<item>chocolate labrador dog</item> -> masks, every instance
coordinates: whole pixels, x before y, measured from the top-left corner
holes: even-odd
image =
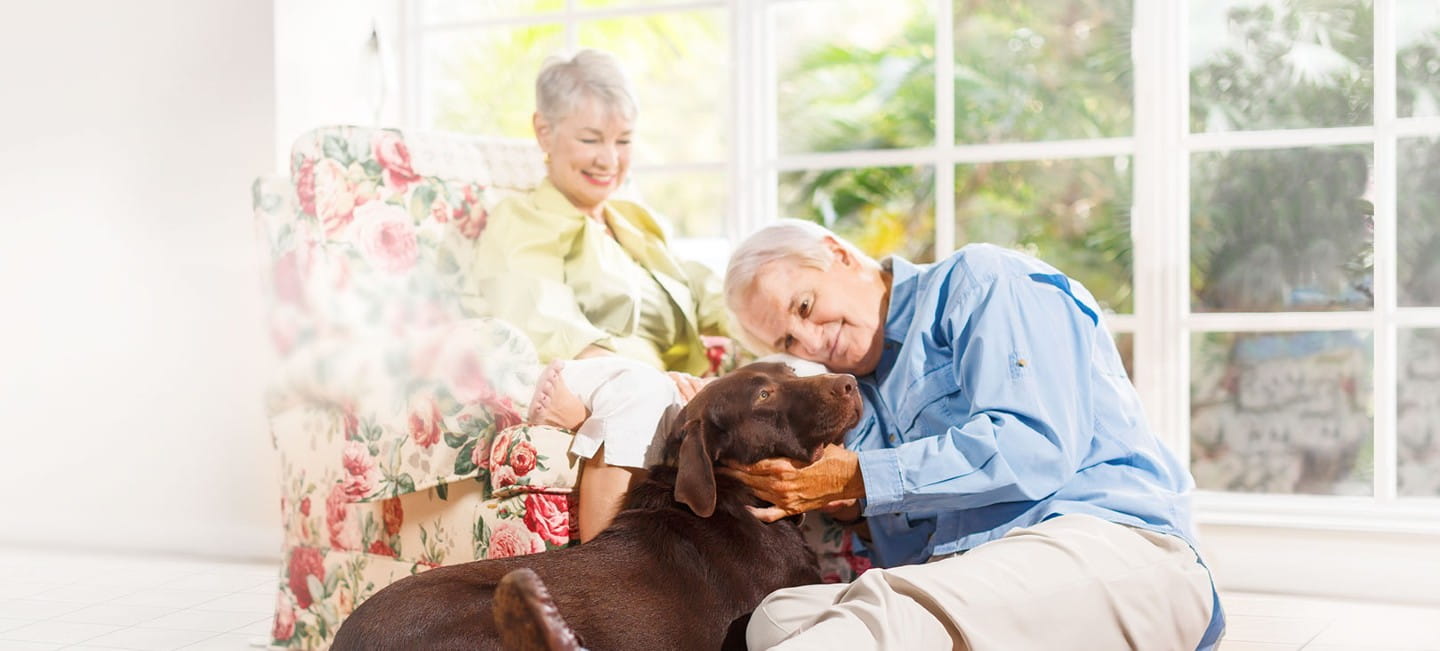
[[[822,446],[838,442],[859,420],[862,407],[855,380],[846,374],[797,377],[786,364],[759,363],[746,366],[705,386],[680,412],[665,442],[665,463],[651,467],[648,479],[631,491],[612,525],[587,544],[535,555],[479,561],[438,568],[398,581],[365,601],[344,623],[334,641],[333,649],[501,649],[493,601],[498,583],[510,572],[527,567],[534,575],[519,574],[523,598],[549,587],[541,607],[562,613],[574,633],[568,643],[596,649],[718,649],[730,644],[744,645],[744,623],[765,595],[780,588],[820,582],[816,558],[803,541],[796,522],[761,523],[745,507],[760,504],[740,481],[714,471],[716,464],[748,464],[768,457],[813,458]],[[501,610],[501,618],[523,626],[525,612],[512,616]]]

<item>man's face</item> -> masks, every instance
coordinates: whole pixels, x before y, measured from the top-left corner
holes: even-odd
[[[804,359],[820,363],[832,371],[864,375],[872,373],[878,364],[882,348],[884,315],[880,312],[886,288],[876,273],[866,269],[847,251],[836,256],[829,269],[821,270],[782,260],[761,267],[749,296],[738,317],[750,332],[776,349]]]

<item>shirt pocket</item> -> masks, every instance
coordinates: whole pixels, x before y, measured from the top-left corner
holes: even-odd
[[[938,435],[959,424],[959,407],[963,399],[958,385],[945,366],[928,373],[905,391],[899,400],[899,408],[896,412],[896,421],[900,425],[902,438],[909,440]]]

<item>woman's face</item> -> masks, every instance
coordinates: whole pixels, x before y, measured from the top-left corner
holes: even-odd
[[[592,99],[586,99],[569,115],[553,124],[547,122],[537,113],[534,118],[537,140],[548,156],[547,170],[550,181],[579,209],[587,215],[598,217],[603,203],[619,188],[625,179],[630,163],[630,145],[633,122],[614,111],[607,110]]]

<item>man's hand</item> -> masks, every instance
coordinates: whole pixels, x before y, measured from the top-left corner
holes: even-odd
[[[817,509],[833,510],[843,512],[852,510],[858,516],[855,500],[866,496],[857,453],[836,445],[828,445],[823,449],[822,456],[812,463],[783,458],[765,459],[749,465],[725,468],[720,471],[740,480],[748,486],[756,497],[771,503],[773,507],[750,509],[758,519],[768,522]]]
[[[848,499],[832,502],[818,509],[823,513],[829,516],[838,523],[845,524],[853,524],[861,518],[861,508],[857,499]]]

